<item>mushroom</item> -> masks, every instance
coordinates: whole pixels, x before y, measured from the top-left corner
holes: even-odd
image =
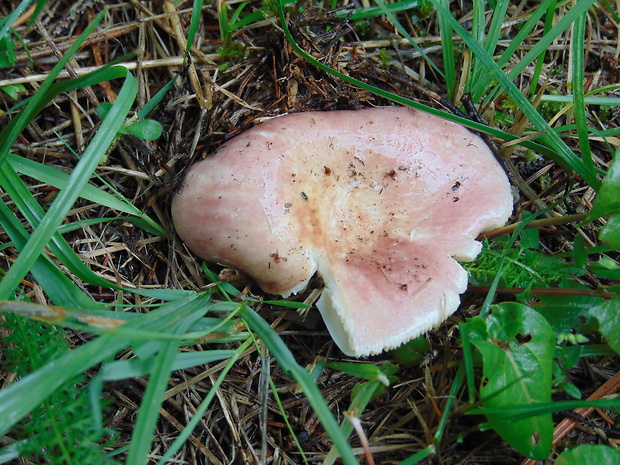
[[[317,306],[335,342],[345,354],[359,357],[396,347],[441,323],[460,306],[459,295],[467,289],[467,274],[457,261],[472,261],[483,247],[475,239],[479,233],[504,225],[512,211],[512,195],[507,177],[482,139],[455,123],[409,108],[382,107],[364,110],[297,113],[270,119],[226,142],[216,153],[193,166],[171,206],[176,230],[189,249],[206,260],[238,268],[250,274],[265,292],[286,297],[304,290],[316,272],[325,285]]]

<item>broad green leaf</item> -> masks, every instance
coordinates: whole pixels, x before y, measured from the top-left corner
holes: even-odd
[[[154,140],[158,139],[161,135],[163,129],[161,124],[155,120],[147,119],[137,121],[127,127],[127,131],[137,137],[144,140]]]
[[[9,95],[12,99],[17,100],[19,96],[19,94],[26,91],[26,89],[23,85],[19,84],[15,84],[17,85],[9,85],[1,87],[0,89]]]
[[[616,249],[620,249],[620,212],[611,216],[607,221],[604,227],[601,229],[599,237],[600,239]],[[619,199],[620,195],[616,194]]]
[[[423,335],[402,345],[391,352],[391,355],[397,363],[405,366],[418,365],[423,361],[426,355],[430,350],[430,345],[428,341]]]
[[[551,450],[553,430],[553,422],[550,414],[540,414],[517,420],[510,420],[508,415],[501,413],[503,409],[549,403],[551,399],[552,365],[555,346],[555,336],[546,319],[529,307],[516,303],[505,303],[492,307],[492,313],[485,319],[475,317],[462,326],[462,330],[467,332],[470,341],[481,353],[483,360],[483,374],[480,391],[483,408],[492,408],[495,412],[486,414],[490,424],[501,437],[522,454],[530,458],[539,460],[547,458]]]
[[[590,309],[604,302],[602,298],[591,296],[565,295],[541,295],[538,302],[535,306],[536,311],[544,316],[553,329],[555,333],[566,333],[570,332],[583,333],[589,333],[596,330],[596,324],[589,313]]]
[[[572,449],[564,452],[557,457],[555,465],[615,465],[620,464],[620,451],[610,446],[602,445],[583,444]]]
[[[598,192],[592,209],[587,219],[591,221],[600,217],[620,213],[620,195],[617,194],[620,192],[620,163],[618,159],[620,154],[616,152],[616,158],[611,164],[603,182]]]
[[[588,312],[589,316],[597,320],[599,324],[599,331],[605,338],[610,347],[617,353],[620,354],[620,298],[616,298],[612,300],[606,301],[599,305],[591,308]]]

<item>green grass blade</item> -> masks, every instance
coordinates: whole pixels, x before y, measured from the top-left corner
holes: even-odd
[[[511,81],[515,80],[524,70],[528,66],[552,44],[554,40],[570,27],[577,17],[584,15],[596,0],[580,0],[579,2],[575,2],[574,6],[563,15],[561,15],[555,26],[537,41],[529,52],[517,63],[513,66],[508,74],[508,79]],[[525,24],[522,29],[512,41],[494,66],[495,70],[491,70],[485,65],[490,72],[485,75],[472,91],[472,96],[475,102],[485,93],[488,86],[494,79],[497,79],[496,72],[508,63],[534,27],[546,12],[549,5],[553,0],[543,0],[539,6],[533,11],[532,16]],[[430,0],[434,3],[438,0]]]
[[[446,83],[448,98],[452,102],[456,91],[456,62],[454,54],[455,45],[453,39],[453,31],[448,21],[447,22],[443,16],[438,15],[438,21],[440,32],[444,73]],[[449,9],[449,4],[450,0],[440,0],[445,7]]]
[[[274,399],[276,403],[289,432],[302,460],[304,465],[309,465],[308,460],[298,439],[296,433],[289,420],[284,407],[282,403],[275,384],[272,378],[270,378],[269,381],[270,388]],[[324,463],[323,465],[328,465]]]
[[[122,338],[112,331],[60,356],[55,360],[0,391],[0,434],[4,434],[8,431],[19,421],[42,402],[67,381],[106,360],[118,352],[132,345],[132,338]],[[210,299],[209,294],[194,294],[165,305],[149,313],[143,314],[126,324],[127,328],[139,331],[156,331],[163,332],[180,319],[194,312],[207,309]]]
[[[382,383],[378,380],[365,382],[357,392],[348,409],[348,411],[355,411],[359,416],[365,410],[373,395],[376,390]],[[351,434],[354,428],[353,424],[349,420],[345,420],[340,424],[340,429],[343,435],[348,438]],[[323,462],[323,465],[333,465],[339,456],[334,445]]]
[[[498,67],[492,56],[488,55],[484,49],[437,0],[431,0],[437,9],[450,23],[452,27],[487,69],[487,73],[495,78],[537,130],[542,132],[540,138],[550,148],[557,152],[550,157],[565,169],[577,172],[588,184],[597,190],[601,184],[596,172],[571,150],[566,144],[549,126],[547,122],[536,110],[513,82],[514,81]]]
[[[434,436],[435,443],[440,444],[441,442],[449,420],[450,420],[450,412],[457,401],[463,380],[463,378],[467,376],[467,368],[465,363],[460,363],[456,374],[452,382],[450,393],[445,403],[440,421]]]
[[[26,107],[22,110],[0,134],[0,165],[4,162],[5,158],[8,154],[10,149],[24,128],[34,119],[41,102],[48,97],[48,92],[57,76],[79,49],[90,33],[94,31],[105,15],[105,11],[101,11],[84,30],[50,72]]]
[[[103,223],[118,221],[133,223],[135,225],[154,235],[159,235],[158,233],[161,229],[153,229],[150,222],[145,222],[140,218],[129,216],[119,216],[117,217],[110,217],[92,218],[84,220],[79,220],[61,225],[58,229],[58,233],[62,235],[91,226]]]
[[[71,176],[57,169],[14,154],[10,154],[7,160],[16,172],[26,175],[60,190],[64,189],[70,181]],[[80,197],[87,200],[130,215],[140,216],[142,213],[139,209],[130,203],[122,200],[92,185],[86,184],[79,193]]]
[[[558,401],[547,403],[530,404],[520,406],[496,408],[488,407],[481,407],[466,412],[467,415],[476,415],[480,414],[489,415],[501,415],[506,417],[502,419],[501,423],[511,423],[534,416],[559,412],[562,411],[570,411],[581,408],[620,409],[620,399],[598,399],[596,400],[580,400]],[[492,424],[489,422],[480,424],[481,429],[485,429],[492,428],[500,422],[496,422]]]
[[[574,104],[574,109],[575,123],[577,127],[579,145],[584,162],[591,167],[594,167],[590,145],[589,134],[586,112],[584,90],[585,77],[584,73],[585,69],[585,54],[584,43],[586,24],[586,15],[581,15],[575,21],[573,30],[572,53],[573,83],[572,81]]]
[[[6,163],[0,166],[0,184],[32,227],[36,229],[46,214],[22,180],[13,169],[11,163]],[[47,245],[52,253],[78,278],[94,285],[118,288],[115,284],[110,283],[96,274],[89,268],[60,234],[61,226],[53,234]],[[21,251],[24,247],[20,242],[17,247]],[[52,289],[44,288],[48,293]],[[27,241],[28,235],[24,236]],[[16,215],[10,213],[12,217]]]
[[[168,463],[188,439],[196,427],[202,419],[206,411],[210,405],[220,386],[236,362],[253,342],[249,337],[234,353],[227,365],[222,371],[207,394],[186,426],[172,444],[166,451],[157,463],[157,465],[164,465]]]
[[[79,192],[79,196],[94,203],[102,205],[114,210],[136,216],[139,219],[147,226],[149,230],[161,236],[165,236],[165,231],[156,223],[126,199],[118,197],[90,184],[86,184]],[[65,188],[70,181],[70,175],[52,167],[12,154],[10,154],[7,160],[16,172],[26,175],[61,190]]]
[[[370,18],[378,17],[384,14],[384,8],[379,6],[371,6],[373,7],[361,8],[355,8],[351,14],[351,10],[340,10],[336,12],[337,16],[350,18],[349,20],[353,21]],[[417,0],[404,0],[386,4],[385,6],[391,13],[396,13],[419,7],[421,1]]]
[[[494,11],[485,42],[485,48],[490,55],[494,55],[501,36],[503,23],[506,16],[506,12],[510,4],[510,0],[499,0],[498,4],[494,7]]]
[[[589,92],[583,99],[584,104],[589,105],[614,106],[620,106],[620,98],[616,97],[592,97],[593,92]],[[568,95],[543,95],[540,100],[542,101],[569,103],[575,103],[575,96],[570,94]],[[563,132],[575,130],[577,126],[571,125],[573,126],[560,126],[555,128],[557,132]],[[601,134],[606,132],[610,134],[617,134],[618,128],[611,128],[605,131],[599,131]],[[597,89],[595,93],[599,93],[601,89]]]
[[[472,21],[471,35],[480,45],[485,46],[485,36],[486,14],[485,10],[486,2],[483,0],[473,0],[472,13],[473,18]],[[479,80],[480,76],[484,69],[483,65],[473,55],[471,62],[471,68],[468,74],[468,81],[472,82],[476,82]],[[466,88],[470,88],[469,84]]]
[[[550,7],[550,3],[555,3],[555,0],[543,0],[538,8],[533,10],[528,20],[521,26],[519,31],[515,37],[506,48],[497,61],[497,66],[501,68],[507,64],[515,54],[518,49],[532,32],[538,25],[541,18]],[[477,102],[486,91],[488,87],[493,80],[493,76],[483,75],[480,80],[471,90],[473,100]],[[487,100],[491,97],[488,95]],[[489,94],[493,94],[491,91]]]
[[[104,381],[116,381],[150,375],[154,371],[155,360],[153,357],[145,360],[134,359],[128,360],[120,360],[109,363],[101,371]],[[235,354],[235,351],[229,350],[207,350],[199,352],[176,353],[172,366],[172,370],[179,370],[186,369],[230,358]]]
[[[192,14],[189,28],[188,33],[186,47],[186,52],[190,51],[194,41],[195,36],[197,32],[202,12],[202,9],[204,1],[202,0],[193,0]]]
[[[14,10],[8,15],[0,21],[0,38],[1,38],[7,35],[12,26],[19,17],[28,7],[33,0],[22,0],[15,10]]]
[[[80,191],[87,183],[90,176],[115,138],[124,121],[137,93],[137,82],[131,74],[127,73],[126,79],[120,92],[119,97],[84,153],[83,157],[76,166],[66,187],[57,196],[53,204],[32,235],[27,245],[0,283],[0,300],[8,299],[21,280],[28,272],[60,225],[79,196]]]
[[[103,307],[102,305],[91,299],[70,279],[45,255],[40,255],[30,270],[39,285],[40,284],[54,304],[61,306],[90,309]],[[29,235],[26,230],[4,202],[0,202],[0,226],[9,236],[19,251],[23,249],[28,241]]]
[[[531,83],[529,89],[529,93],[531,96],[535,96],[545,59],[546,53],[544,49],[538,57]],[[552,0],[549,4],[546,11],[544,23],[543,36],[547,35],[551,29],[553,25],[554,17],[554,12],[557,5],[556,0]]]
[[[344,81],[399,104],[429,113],[454,122],[479,132],[486,133],[496,138],[507,141],[515,141],[518,137],[501,130],[477,123],[471,120],[457,116],[400,96],[368,84],[339,72],[320,62],[301,49],[293,38],[287,25],[283,7],[283,2],[280,0],[276,4],[281,21],[281,26],[289,43],[296,53],[320,69],[335,76]],[[538,153],[547,156],[552,159],[558,159],[557,151],[553,149],[530,140],[522,142],[521,145]]]
[[[159,344],[159,349],[157,354],[153,359],[154,366],[150,375],[147,387],[145,391],[133,430],[129,451],[126,460],[126,465],[142,465],[148,463],[148,455],[151,449],[152,439],[159,416],[160,409],[172,370],[181,340],[170,340]],[[185,332],[197,318],[203,314],[198,307],[194,312],[175,325],[170,328],[169,333],[179,335]]]
[[[429,445],[424,449],[420,451],[408,458],[398,463],[398,465],[414,465],[419,463],[436,452],[436,449],[434,445]]]
[[[439,68],[428,56],[420,46],[415,42],[411,36],[398,20],[394,14],[386,5],[382,0],[375,0],[381,9],[384,14],[389,18],[392,23],[397,29],[409,42],[420,54],[425,60],[440,76],[444,77],[443,72]]]
[[[138,112],[138,117],[143,118],[147,117],[150,112],[160,103],[165,95],[175,83],[178,79],[178,75],[175,75],[172,79],[161,88]]]
[[[25,111],[28,107],[28,111],[34,116],[47,106],[55,97],[62,93],[80,89],[87,86],[91,86],[108,80],[124,78],[127,72],[126,68],[122,66],[115,66],[119,63],[136,54],[130,53],[120,58],[116,59],[89,73],[77,78],[60,81],[52,84],[46,94],[36,93],[35,96],[40,97],[33,103],[34,97],[26,98],[10,110],[15,111],[23,106]],[[22,127],[23,121],[18,118],[13,118],[0,134],[7,135],[11,131],[23,131],[24,127]]]
[[[316,384],[313,379],[305,369],[297,363],[293,355],[278,335],[259,315],[243,303],[240,313],[241,316],[251,329],[256,332],[285,373],[293,377],[305,394],[309,403],[320,420],[323,427],[334,443],[345,465],[358,465],[358,462],[347,441],[347,437],[342,433],[338,424]]]

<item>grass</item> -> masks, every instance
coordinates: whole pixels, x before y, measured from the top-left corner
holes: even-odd
[[[616,440],[618,373],[618,296],[620,233],[618,142],[618,65],[608,48],[617,40],[617,11],[607,2],[544,0],[529,10],[527,3],[473,1],[458,5],[442,0],[363,3],[355,8],[291,2],[170,2],[159,12],[142,3],[108,3],[106,8],[22,0],[13,12],[0,6],[0,112],[0,220],[2,372],[0,395],[0,462],[53,463],[268,463],[367,463],[457,463],[490,460],[579,462],[580,447],[599,446],[587,453],[607,458]],[[399,355],[386,354],[361,361],[344,360],[312,313],[300,321],[296,311],[312,306],[310,292],[293,301],[274,301],[233,270],[204,266],[192,258],[175,236],[168,213],[168,201],[189,162],[262,117],[295,111],[359,107],[394,103],[432,112],[490,136],[520,194],[511,225],[487,236],[482,256],[468,266],[471,284],[458,314],[427,336],[428,344],[404,346]],[[573,410],[589,419],[581,431],[552,414]],[[469,118],[461,99],[468,94],[483,119]]]

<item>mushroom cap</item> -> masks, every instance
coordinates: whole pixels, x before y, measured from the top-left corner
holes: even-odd
[[[238,268],[250,274],[265,292],[286,296],[303,290],[316,272],[323,279],[325,287],[317,305],[333,338],[344,354],[358,356],[373,354],[393,348],[441,323],[459,307],[459,294],[466,290],[467,274],[457,261],[472,261],[482,249],[477,234],[504,225],[512,211],[512,195],[508,179],[486,144],[476,135],[459,125],[410,108],[387,107],[350,111],[294,113],[263,122],[223,144],[215,154],[196,164],[190,171],[180,192],[173,198],[172,213],[178,234],[195,254],[207,260]]]

